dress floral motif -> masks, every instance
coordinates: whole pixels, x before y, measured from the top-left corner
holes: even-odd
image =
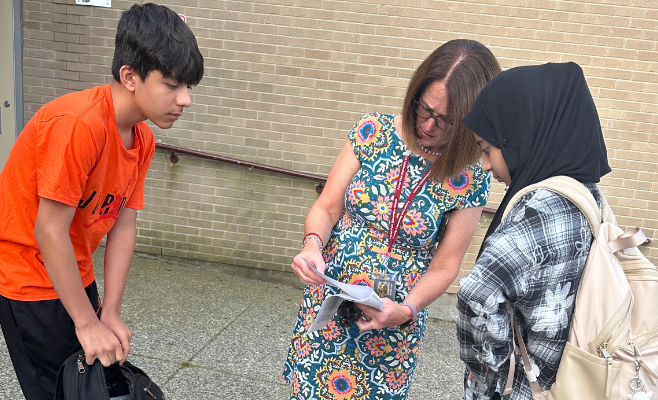
[[[392,115],[374,113],[362,117],[348,135],[361,168],[352,179],[345,194],[345,210],[334,228],[324,251],[327,275],[342,282],[372,286],[373,273],[386,274],[396,281],[396,302],[402,302],[428,267],[436,241],[436,232],[445,211],[485,205],[489,190],[489,176],[483,172],[479,164],[471,166],[458,175],[439,184],[428,181],[415,197],[403,219],[390,257],[383,256],[388,244],[389,220],[396,186],[406,148],[395,129]],[[291,399],[358,399],[405,399],[423,342],[426,320],[426,310],[421,311],[416,322],[403,329],[397,327],[360,332],[356,324],[343,329],[336,316],[324,329],[306,334],[326,295],[337,293],[333,287],[321,285],[306,286],[282,377],[291,387]],[[400,201],[400,208],[431,163],[416,155],[411,154]]]

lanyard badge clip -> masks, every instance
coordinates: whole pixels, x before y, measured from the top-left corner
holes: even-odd
[[[395,301],[396,289],[395,281],[394,277],[389,276],[385,274],[377,272],[373,272],[372,276],[373,280],[373,288],[379,297],[382,298],[388,297],[391,301]]]

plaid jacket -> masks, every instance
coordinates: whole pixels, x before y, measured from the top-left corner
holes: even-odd
[[[532,362],[539,372],[538,383],[546,390],[553,384],[567,338],[576,293],[592,240],[591,229],[586,218],[575,205],[563,197],[545,189],[538,189],[523,196],[484,244],[484,249],[470,274],[461,279],[458,300],[459,317],[457,322],[460,356],[467,366],[465,377],[465,399],[490,399],[495,392],[502,393],[506,384],[510,357],[514,348],[511,337],[511,326],[505,300],[509,300],[512,304]],[[522,367],[522,358],[516,353],[516,367],[513,393],[505,399],[517,400],[529,400],[533,397]],[[600,207],[600,196],[596,184],[585,184],[591,191]],[[474,379],[468,379],[468,373],[474,374]]]

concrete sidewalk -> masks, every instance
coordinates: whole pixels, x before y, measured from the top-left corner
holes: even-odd
[[[168,400],[233,399],[289,399],[289,389],[281,380],[281,373],[302,292],[300,288],[245,278],[233,267],[202,263],[179,259],[160,259],[147,254],[135,254],[123,301],[123,318],[133,333],[130,361],[144,370],[164,391]],[[459,359],[454,323],[431,317],[409,399],[461,399],[463,365]],[[0,399],[24,399],[14,373],[3,338],[0,338]],[[445,296],[431,308],[431,316],[450,319],[454,297]],[[102,291],[103,251],[102,247],[95,255],[97,281]]]

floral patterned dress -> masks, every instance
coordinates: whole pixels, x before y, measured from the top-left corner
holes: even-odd
[[[463,173],[440,184],[428,181],[413,199],[403,220],[390,257],[383,256],[388,246],[389,219],[394,195],[404,155],[409,153],[396,131],[392,115],[374,113],[362,117],[348,135],[361,168],[352,179],[345,195],[345,210],[333,230],[324,252],[326,275],[342,282],[372,286],[373,273],[386,274],[395,280],[397,292],[394,300],[401,303],[428,268],[436,242],[436,232],[445,211],[485,205],[489,190],[489,177],[479,165],[469,166]],[[405,399],[422,345],[426,325],[427,309],[420,312],[416,321],[405,329],[397,327],[360,332],[356,324],[343,328],[336,317],[323,329],[306,334],[326,295],[337,293],[336,289],[327,285],[306,286],[282,377],[291,387],[291,399],[329,399],[333,400],[374,399]],[[431,163],[417,155],[411,154],[400,200],[400,208]]]

